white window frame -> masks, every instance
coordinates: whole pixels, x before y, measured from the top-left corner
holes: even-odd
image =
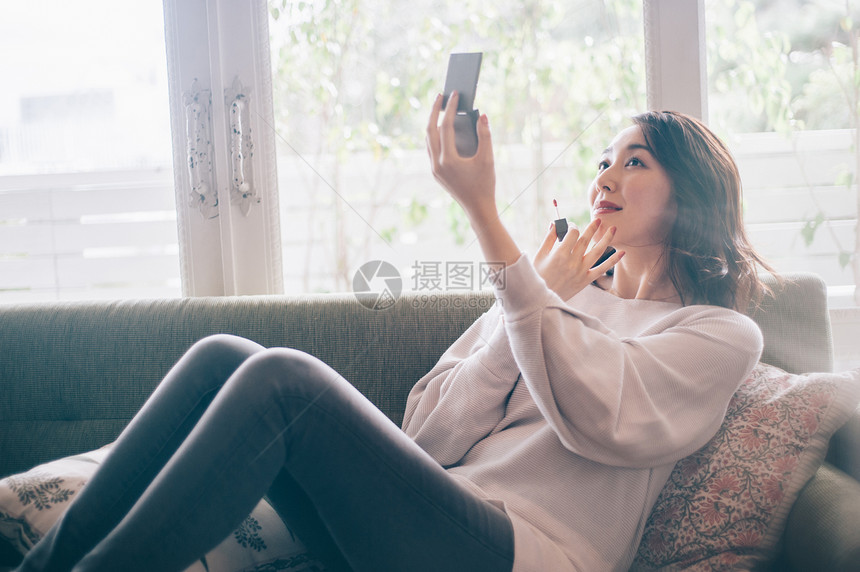
[[[165,32],[167,51],[182,285],[184,296],[275,294],[283,293],[283,285],[275,150],[270,62],[268,42],[268,16],[266,0],[164,0]],[[243,104],[242,128],[244,145],[243,178],[249,185],[245,193],[251,196],[243,200],[233,196],[235,175],[230,167],[234,164],[231,116],[232,103],[238,100]],[[189,101],[196,97],[203,106],[191,110]],[[189,121],[198,126],[205,123],[204,128],[189,128]],[[191,157],[195,160],[194,174],[189,166]],[[205,193],[195,194],[195,188],[205,188]]]
[[[707,123],[707,76],[704,7],[704,0],[643,0],[643,14],[645,49],[647,105],[650,110],[671,110],[687,113]]]

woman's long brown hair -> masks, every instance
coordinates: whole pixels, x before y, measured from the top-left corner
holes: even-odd
[[[758,277],[759,270],[776,273],[750,244],[744,228],[742,208],[742,185],[737,165],[725,144],[697,119],[678,112],[664,111],[651,111],[633,117],[633,122],[640,127],[653,155],[666,171],[671,181],[678,212],[667,239],[665,255],[668,276],[679,293],[683,304],[708,304],[746,311],[750,302],[758,304],[769,290]]]

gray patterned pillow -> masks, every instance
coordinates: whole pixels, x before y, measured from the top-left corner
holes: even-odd
[[[110,446],[80,455],[64,458],[38,466],[24,473],[0,479],[0,542],[4,541],[23,555],[41,538],[65,510],[78,491],[84,486],[110,451]],[[307,572],[324,570],[322,565],[309,554],[303,544],[287,528],[272,507],[264,499],[233,533],[200,560],[186,570],[186,572]]]

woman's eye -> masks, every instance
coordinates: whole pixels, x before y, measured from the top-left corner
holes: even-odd
[[[630,166],[642,166],[643,164],[638,158],[632,157],[634,158],[629,159],[627,164]]]
[[[603,160],[605,161],[601,161],[598,165],[598,170],[599,172],[604,170],[608,168],[610,166],[609,165],[608,161]]]

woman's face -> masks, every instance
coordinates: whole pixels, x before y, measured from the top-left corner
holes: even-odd
[[[659,164],[651,153],[639,126],[631,126],[617,135],[599,159],[598,173],[589,191],[592,219],[601,218],[601,232],[615,225],[617,231],[611,245],[617,249],[625,250],[637,247],[663,245],[677,215],[671,182],[664,168]]]

